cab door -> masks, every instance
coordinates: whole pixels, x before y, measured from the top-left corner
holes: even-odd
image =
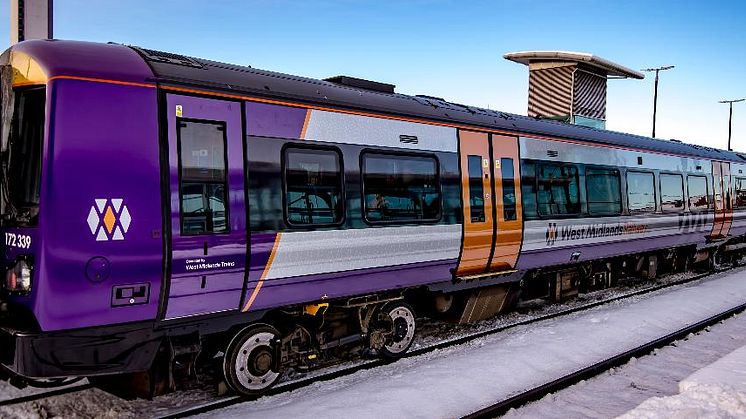
[[[520,203],[520,179],[518,141],[515,137],[461,130],[459,134],[459,147],[463,210],[463,238],[460,258],[456,273],[457,277],[481,276],[510,271],[515,268],[522,240],[522,213]]]
[[[165,315],[166,319],[238,309],[243,285],[247,247],[246,215],[243,171],[244,153],[240,103],[179,95],[167,95],[167,108],[170,206],[171,210],[171,271]]]

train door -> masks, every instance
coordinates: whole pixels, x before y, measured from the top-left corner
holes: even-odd
[[[710,238],[723,238],[728,235],[732,222],[732,203],[730,163],[722,162],[712,162],[713,171],[714,197],[715,210],[713,228]]]
[[[495,227],[495,235],[492,255],[489,268],[490,272],[508,271],[515,269],[523,237],[522,224],[521,192],[518,141],[516,137],[497,135],[492,134],[491,141],[494,187]]]
[[[457,277],[476,276],[515,269],[522,238],[522,222],[520,202],[520,176],[517,138],[462,130],[459,133],[459,147],[463,210],[463,238],[460,258],[456,273]]]
[[[166,95],[167,110],[171,238],[171,272],[165,314],[166,319],[225,311],[239,308],[244,277],[247,248],[247,239],[243,168],[244,156],[241,103],[177,95]]]

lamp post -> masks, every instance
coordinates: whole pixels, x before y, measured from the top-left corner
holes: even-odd
[[[655,132],[656,125],[657,103],[658,88],[659,78],[659,72],[672,69],[676,66],[671,65],[669,66],[664,66],[656,68],[650,68],[640,70],[646,72],[655,72],[654,98],[653,121],[652,136],[654,139],[656,135]]]
[[[732,123],[733,107],[733,103],[741,102],[745,100],[744,98],[740,98],[742,99],[728,100],[722,100],[718,102],[721,103],[725,103],[729,104],[729,113],[728,136],[728,146],[727,150],[731,152],[731,143]]]

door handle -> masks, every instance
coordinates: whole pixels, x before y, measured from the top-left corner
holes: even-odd
[[[143,284],[138,284],[118,286],[114,286],[112,289],[112,296],[111,303],[112,307],[134,305],[147,303],[149,299],[150,283],[145,283]]]

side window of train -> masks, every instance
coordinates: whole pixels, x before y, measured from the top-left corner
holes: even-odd
[[[344,211],[343,207],[344,201],[342,197],[343,183],[340,152],[336,150],[288,147],[284,151],[283,161],[285,185],[285,213],[287,223],[292,226],[322,225],[337,224],[342,222]]]
[[[521,161],[521,173],[522,177],[521,182],[521,189],[523,218],[527,220],[538,218],[537,207],[536,174],[536,165],[533,161]]]
[[[440,219],[441,207],[438,162],[434,156],[364,152],[361,157],[363,188],[363,210],[365,219],[371,223],[434,221]]]
[[[483,174],[482,165],[482,157],[477,155],[469,155],[467,158],[468,163],[469,185],[469,198],[471,222],[485,222],[485,217],[484,194],[483,182],[482,178]]]
[[[503,202],[503,215],[505,221],[517,220],[514,172],[514,164],[512,158],[500,158],[502,182]]]
[[[615,169],[597,168],[589,168],[586,169],[586,186],[588,210],[589,214],[594,215],[616,215],[621,214],[622,210],[621,196],[620,175],[619,171]]]
[[[709,197],[707,183],[707,178],[703,176],[691,176],[687,176],[687,182],[689,198],[689,207],[692,212],[706,211],[709,207]]]
[[[179,119],[177,123],[180,166],[181,222],[181,230],[183,235],[193,235],[228,232],[229,228],[227,209],[226,151],[225,123]]]
[[[746,178],[735,178],[735,191],[736,195],[735,208],[746,208]]]
[[[573,165],[568,164],[546,163],[538,165],[537,198],[538,213],[542,216],[579,214],[581,211],[578,182],[578,169]]]
[[[631,213],[654,212],[656,207],[654,179],[653,173],[647,172],[627,172],[627,179],[628,203],[628,208]]]
[[[660,181],[661,205],[661,210],[665,212],[680,212],[684,210],[683,178],[682,175],[676,174],[660,174]]]

